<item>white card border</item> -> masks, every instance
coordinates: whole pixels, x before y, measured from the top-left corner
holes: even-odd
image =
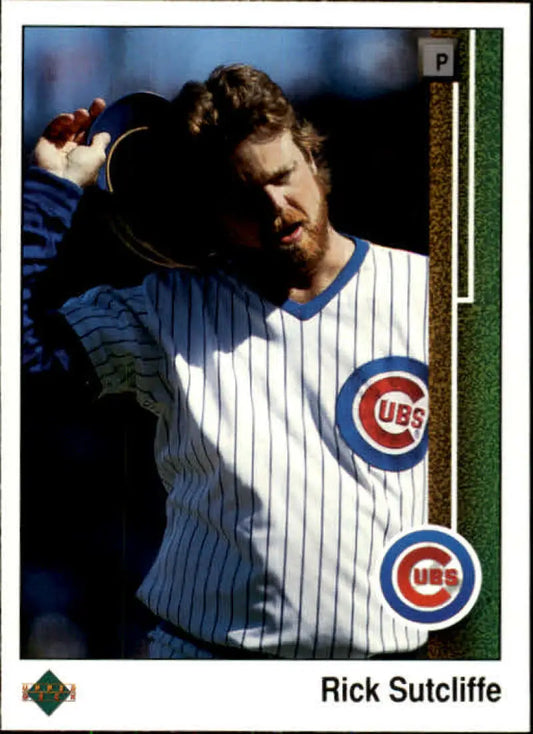
[[[529,549],[529,421],[526,413],[518,414],[517,403],[528,406],[529,336],[523,329],[529,313],[529,250],[528,233],[529,187],[528,145],[529,125],[529,9],[522,3],[300,3],[104,2],[24,2],[5,0],[2,9],[2,274],[2,603],[2,727],[13,730],[265,730],[368,731],[414,731],[423,724],[424,731],[527,731],[529,722],[529,591],[527,586]],[[17,313],[20,293],[19,273],[19,210],[21,130],[21,25],[122,25],[127,17],[127,25],[312,26],[382,27],[386,17],[388,27],[492,27],[504,29],[503,287],[502,526],[502,656],[500,661],[357,662],[351,661],[260,662],[256,661],[27,661],[18,659],[19,508],[18,503],[19,449],[19,356],[8,347],[18,343],[20,325],[12,313]],[[389,703],[345,704],[320,703],[320,680],[323,675],[346,676],[353,681],[370,674],[385,685],[390,675],[405,675],[411,680],[447,680],[454,675],[482,675],[501,684],[504,694],[499,704],[420,704],[408,706]],[[63,680],[77,683],[77,703],[62,706],[50,717],[21,699],[21,683],[37,680],[48,667]]]

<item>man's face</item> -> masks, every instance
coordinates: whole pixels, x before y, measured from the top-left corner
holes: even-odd
[[[289,130],[275,137],[263,140],[252,137],[247,138],[236,147],[231,158],[231,182],[221,197],[222,211],[221,216],[224,233],[232,246],[237,249],[242,248],[280,255],[292,263],[305,266],[313,265],[321,259],[327,246],[328,225],[326,200],[317,176],[316,168],[313,162],[308,160],[294,141]]]

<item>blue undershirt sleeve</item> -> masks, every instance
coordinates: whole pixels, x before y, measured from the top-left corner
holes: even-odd
[[[23,189],[22,268],[22,360],[24,375],[45,373],[68,377],[68,382],[76,385],[95,398],[100,392],[99,380],[79,339],[59,310],[61,303],[56,303],[58,295],[46,288],[49,271],[56,266],[63,238],[71,226],[73,216],[83,193],[82,188],[33,165],[28,171]]]

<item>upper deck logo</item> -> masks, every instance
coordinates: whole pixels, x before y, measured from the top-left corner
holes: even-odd
[[[429,525],[416,530],[411,530],[396,536],[385,550],[380,569],[380,586],[386,603],[404,621],[432,629],[444,628],[456,623],[468,613],[477,600],[481,586],[481,568],[476,553],[467,541],[458,534],[440,526]]]
[[[72,702],[76,700],[76,685],[71,683],[64,683],[49,669],[37,682],[32,684],[26,683],[22,683],[22,699],[25,701],[34,701],[47,715],[51,715],[63,702],[68,701]]]
[[[337,422],[342,436],[355,453],[372,465],[385,470],[406,470],[417,464],[426,453],[428,438],[427,431],[429,411],[428,400],[428,368],[423,362],[406,357],[388,357],[371,361],[358,368],[347,380],[340,391],[337,402]]]

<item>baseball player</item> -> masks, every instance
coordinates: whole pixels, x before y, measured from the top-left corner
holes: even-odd
[[[320,139],[310,125],[300,122],[282,92],[264,73],[244,65],[217,68],[204,84],[186,84],[174,106],[193,161],[191,184],[200,204],[195,213],[184,211],[191,247],[202,253],[195,268],[170,268],[152,273],[137,287],[119,290],[103,285],[71,299],[55,314],[32,311],[32,291],[56,254],[84,188],[95,181],[110,137],[104,132],[85,145],[85,131],[105,106],[97,99],[89,109],[57,116],[39,141],[25,187],[26,273],[24,317],[27,370],[61,369],[79,375],[80,383],[102,395],[127,391],[156,416],[155,460],[167,494],[167,523],[159,552],[137,594],[159,619],[149,639],[152,658],[357,658],[410,653],[425,644],[424,634],[398,623],[382,602],[376,573],[383,545],[398,532],[427,521],[427,365],[428,265],[426,257],[379,246],[336,231],[327,218],[328,175],[319,158]],[[45,320],[48,344],[42,344]]]

